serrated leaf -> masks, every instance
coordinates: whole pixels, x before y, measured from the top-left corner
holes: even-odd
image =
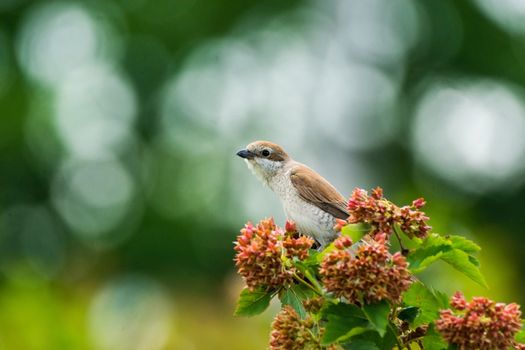
[[[302,300],[305,300],[299,296],[296,291],[293,290],[294,287],[281,290],[279,294],[279,298],[282,305],[290,305],[298,313],[300,317],[304,319],[307,313],[303,305]]]
[[[422,271],[432,263],[439,259],[444,253],[452,249],[452,243],[443,237],[436,233],[428,235],[418,248],[413,251],[407,256],[407,260],[409,263],[409,269],[414,273],[418,273]]]
[[[252,316],[257,315],[265,311],[269,305],[272,297],[272,293],[261,289],[258,289],[254,291],[250,291],[248,288],[244,288],[241,292],[237,304],[236,309],[234,313],[235,316]]]
[[[448,263],[461,272],[465,274],[470,278],[481,285],[487,287],[486,283],[479,269],[479,260],[470,254],[480,251],[480,247],[472,241],[460,236],[443,236],[433,233],[427,237],[421,246],[408,255],[407,259],[409,263],[409,269],[414,273],[418,273],[422,271],[432,263],[439,259]]]
[[[417,327],[423,324],[426,324],[431,322],[438,318],[441,303],[432,292],[420,282],[414,282],[411,286],[403,295],[403,301],[406,305],[418,307],[419,311],[417,315],[411,323],[412,327]]]
[[[341,235],[347,236],[350,237],[353,243],[356,243],[363,238],[363,236],[369,232],[370,228],[368,225],[360,223],[356,223],[358,224],[349,224],[345,226],[341,229]]]
[[[454,249],[446,253],[441,256],[440,259],[446,262],[457,270],[461,272],[471,279],[475,282],[486,288],[488,288],[485,280],[478,267],[470,260],[470,256],[462,250]]]
[[[321,345],[328,345],[341,340],[350,338],[352,336],[366,330],[369,324],[369,323],[361,309],[354,305],[341,303],[337,304],[332,304],[323,310],[323,314],[327,321],[325,327],[325,331],[321,340]]]
[[[481,249],[481,247],[474,242],[462,236],[453,235],[446,236],[446,237],[451,243],[453,248],[461,250],[469,254],[478,253]]]
[[[373,327],[380,335],[382,337],[384,336],[388,323],[388,316],[390,312],[390,306],[387,301],[383,301],[373,304],[369,304],[363,305],[362,309],[367,318],[370,322]]]
[[[435,328],[434,324],[431,324],[427,330],[426,334],[423,338],[423,345],[425,350],[443,350],[448,348],[448,344],[447,343],[435,329]]]
[[[438,245],[436,246],[420,247],[408,255],[407,260],[409,263],[409,268],[412,273],[417,273],[421,272],[434,262],[440,259],[443,254],[451,249],[451,247],[447,245]]]

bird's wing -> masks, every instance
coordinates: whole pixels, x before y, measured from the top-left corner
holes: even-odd
[[[346,200],[328,181],[311,169],[305,166],[297,166],[291,170],[290,178],[293,185],[297,190],[301,198],[337,218],[342,219],[347,219],[349,215],[347,209]]]

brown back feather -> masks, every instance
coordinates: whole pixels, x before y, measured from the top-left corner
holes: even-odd
[[[347,219],[349,215],[347,209],[347,205],[346,200],[328,181],[311,169],[303,165],[299,165],[292,169],[291,174],[291,182],[297,190],[301,198],[337,218],[342,219]]]

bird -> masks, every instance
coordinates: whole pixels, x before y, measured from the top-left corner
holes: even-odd
[[[287,220],[293,221],[299,233],[315,239],[321,249],[330,243],[339,235],[334,228],[337,219],[347,219],[349,215],[347,208],[347,200],[329,181],[307,166],[291,158],[282,147],[269,141],[254,141],[236,153],[239,157],[243,158],[249,168],[261,182],[277,194],[282,204]]]

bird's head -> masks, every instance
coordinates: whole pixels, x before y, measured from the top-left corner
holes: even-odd
[[[266,182],[282,169],[288,160],[290,159],[287,153],[278,145],[274,143],[266,141],[256,141],[251,143],[244,149],[237,152],[237,155],[245,160],[249,168],[262,180]]]

